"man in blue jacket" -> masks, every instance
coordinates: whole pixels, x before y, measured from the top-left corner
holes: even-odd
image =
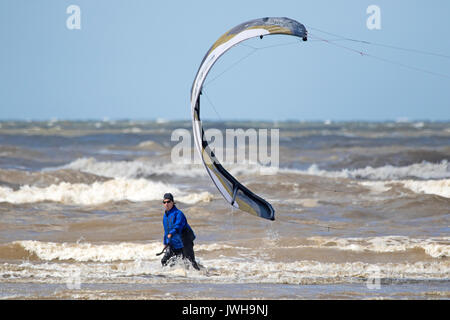
[[[185,216],[182,211],[178,209],[175,205],[172,193],[166,193],[163,198],[163,202],[165,209],[163,220],[164,232],[164,239],[163,241],[164,245],[168,245],[164,256],[161,261],[162,265],[166,266],[171,258],[182,256],[183,259],[188,259],[195,269],[199,270],[199,267],[196,262],[193,248],[194,244],[195,235],[192,229],[189,225]]]

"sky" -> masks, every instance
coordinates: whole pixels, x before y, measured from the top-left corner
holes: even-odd
[[[289,36],[273,36],[250,40],[247,44],[234,47],[216,63],[206,80],[201,113],[202,119],[232,120],[369,121],[446,121],[450,120],[450,43],[448,39],[450,2],[446,0],[423,1],[413,0],[377,0],[251,1],[235,0],[219,1],[69,0],[0,0],[0,120],[44,120],[49,119],[72,120],[111,119],[155,120],[190,120],[190,89],[202,58],[213,43],[229,29],[247,20],[269,16],[289,17],[305,25],[310,35],[306,43]],[[71,5],[79,6],[79,25],[73,11],[66,12]],[[379,16],[367,10],[370,5],[377,5]],[[342,37],[363,40],[372,44],[342,40]],[[397,50],[388,45],[413,50]]]

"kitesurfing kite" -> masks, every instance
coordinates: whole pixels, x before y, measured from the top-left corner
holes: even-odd
[[[200,96],[202,92],[202,86],[210,70],[216,61],[226,52],[239,43],[252,38],[275,34],[299,37],[305,41],[307,40],[307,30],[302,24],[292,19],[281,17],[266,17],[245,22],[233,28],[219,38],[208,51],[204,57],[201,63],[191,89],[191,108],[194,138],[195,144],[207,171],[216,186],[225,199],[234,207],[266,219],[274,220],[274,210],[270,203],[255,194],[235,179],[219,162],[210,148],[204,136],[204,131],[200,119]]]

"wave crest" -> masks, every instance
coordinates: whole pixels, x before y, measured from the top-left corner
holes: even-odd
[[[89,205],[97,205],[109,202],[113,202],[127,200],[137,202],[145,201],[160,200],[162,195],[168,190],[177,195],[177,200],[185,203],[192,204],[201,201],[208,201],[212,200],[212,196],[209,192],[193,193],[187,193],[172,185],[160,182],[155,182],[143,179],[136,179],[117,178],[106,181],[96,182],[89,184],[77,183],[73,184],[65,182],[55,184],[42,188],[26,185],[21,187],[16,191],[8,187],[0,187],[0,202],[7,202],[17,204],[51,201],[66,204]]]

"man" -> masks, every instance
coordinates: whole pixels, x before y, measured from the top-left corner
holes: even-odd
[[[163,199],[163,204],[165,208],[165,211],[163,219],[164,232],[164,238],[163,243],[167,246],[165,254],[161,261],[162,265],[166,266],[171,258],[176,258],[182,256],[183,260],[187,258],[195,269],[200,270],[200,269],[196,262],[193,248],[195,236],[193,231],[187,222],[186,218],[182,211],[178,209],[175,205],[174,199],[172,193],[165,193]]]

